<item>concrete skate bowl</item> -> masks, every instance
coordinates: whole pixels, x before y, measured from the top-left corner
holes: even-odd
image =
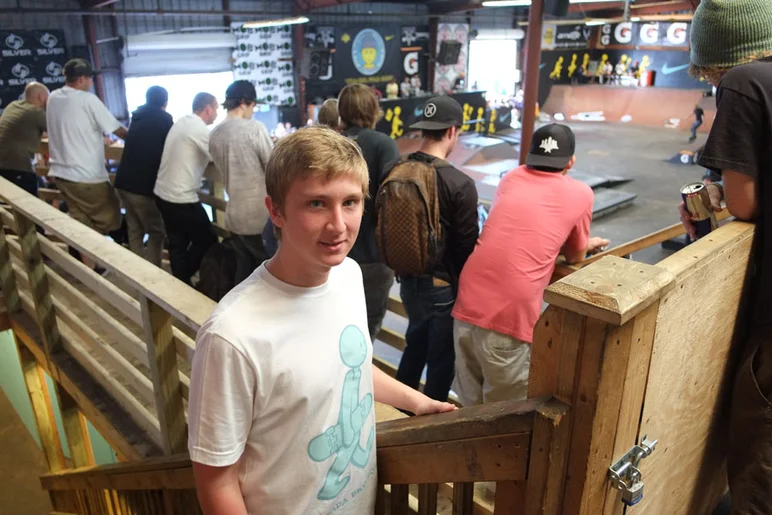
[[[553,117],[557,112],[563,114],[568,121],[592,121],[623,122],[639,125],[658,127],[670,126],[681,129],[689,129],[694,120],[692,113],[695,105],[699,104],[705,112],[704,122],[699,132],[709,132],[715,115],[715,102],[713,98],[703,98],[701,90],[678,89],[653,87],[647,88],[630,88],[615,86],[585,85],[576,86],[566,85],[554,85],[541,111]]]

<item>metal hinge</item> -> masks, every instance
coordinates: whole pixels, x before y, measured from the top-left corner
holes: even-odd
[[[648,440],[647,436],[644,436],[641,443],[635,446],[609,468],[609,477],[614,487],[622,491],[622,501],[625,505],[630,506],[634,505],[640,501],[643,497],[643,491],[644,485],[641,472],[638,468],[640,461],[651,454],[655,449],[658,440]]]

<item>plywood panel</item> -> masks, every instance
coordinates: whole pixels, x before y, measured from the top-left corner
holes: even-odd
[[[725,452],[715,424],[727,415],[721,411],[721,402],[730,385],[727,364],[735,319],[754,231],[746,224],[733,223],[659,264],[678,276],[676,286],[661,299],[651,362],[639,435],[660,440],[656,451],[641,463],[646,495],[634,510],[640,515],[710,514],[726,485],[724,456]]]

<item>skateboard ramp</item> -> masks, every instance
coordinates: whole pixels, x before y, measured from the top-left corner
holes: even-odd
[[[661,127],[668,125],[682,129],[688,129],[694,121],[692,114],[695,105],[699,104],[705,112],[704,123],[698,131],[707,133],[712,125],[715,114],[715,102],[713,98],[702,98],[703,90],[692,90],[654,87],[640,88],[594,85],[556,85],[551,88],[549,96],[540,111],[551,115],[563,113],[568,121],[585,121],[598,118],[599,112],[607,122],[624,122],[639,125]]]

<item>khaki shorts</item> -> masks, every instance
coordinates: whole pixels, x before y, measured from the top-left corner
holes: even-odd
[[[103,234],[119,229],[121,225],[121,218],[120,203],[114,188],[109,182],[93,183],[81,183],[55,178],[56,185],[61,192],[68,205],[70,216],[87,226]]]
[[[531,348],[531,344],[506,335],[455,320],[454,325],[454,342],[456,358],[456,373],[452,390],[457,394],[462,405],[467,406],[509,400],[523,400],[527,398]]]

